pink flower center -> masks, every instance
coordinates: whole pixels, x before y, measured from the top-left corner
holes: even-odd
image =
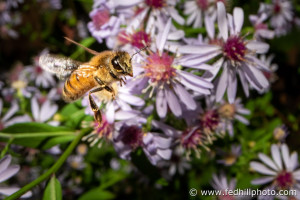
[[[216,129],[219,124],[219,115],[217,111],[217,110],[213,109],[215,110],[209,110],[204,113],[200,118],[200,123],[204,131],[212,132]]]
[[[158,7],[158,9],[164,7],[165,5],[165,0],[145,0],[145,3],[151,7],[156,8],[157,9]]]
[[[203,134],[200,128],[201,127],[193,127],[195,128],[190,128],[184,131],[181,138],[181,143],[183,147],[188,149],[189,148],[195,148],[202,143]]]
[[[276,14],[280,13],[281,9],[281,7],[279,3],[277,2],[276,2],[273,9],[274,9],[274,13]]]
[[[94,25],[97,30],[101,29],[101,27],[109,21],[110,17],[110,13],[108,9],[101,9],[103,10],[98,10],[97,13],[96,13],[91,17]]]
[[[94,123],[94,130],[96,134],[98,134],[99,137],[109,138],[110,137],[112,132],[112,128],[110,124],[108,122],[105,116],[106,115],[102,115],[102,122],[99,127],[99,123],[97,122]]]
[[[207,0],[197,0],[196,2],[198,6],[200,9],[205,11],[208,7],[208,5],[209,5]]]
[[[120,130],[120,139],[124,144],[129,145],[133,148],[136,148],[142,144],[143,134],[142,130],[140,127],[132,125],[132,126],[123,125]]]
[[[140,49],[144,47],[148,44],[151,43],[151,39],[149,35],[146,32],[142,31],[138,31],[133,34],[131,38],[131,42],[132,46],[134,46]]]
[[[223,48],[224,53],[227,58],[234,61],[242,61],[244,60],[244,56],[246,51],[246,47],[244,41],[238,36],[234,36],[229,38],[228,38],[226,42],[224,43]]]
[[[291,173],[286,171],[283,171],[277,176],[276,181],[278,186],[283,189],[286,189],[293,185],[293,177]]]
[[[36,66],[35,69],[35,73],[38,74],[42,74],[43,70],[40,66]]]
[[[152,82],[168,82],[172,77],[176,76],[176,72],[175,68],[172,67],[172,65],[174,58],[170,56],[166,53],[163,53],[160,57],[158,53],[154,53],[150,55],[149,55],[147,59],[147,63],[145,67],[144,65],[145,71],[145,76],[149,77]]]

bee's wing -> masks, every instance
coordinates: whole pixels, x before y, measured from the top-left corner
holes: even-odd
[[[80,66],[81,62],[73,60],[73,59],[67,57],[49,54],[44,54],[40,56],[39,61],[39,65],[45,70],[52,73],[56,74],[59,79],[65,79],[70,76],[70,74]]]

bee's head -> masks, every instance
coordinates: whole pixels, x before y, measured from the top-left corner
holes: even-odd
[[[126,75],[133,76],[132,66],[131,63],[130,56],[127,52],[121,51],[116,53],[114,57],[111,61],[112,66],[115,71],[120,75]]]

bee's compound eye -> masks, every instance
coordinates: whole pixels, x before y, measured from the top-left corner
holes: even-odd
[[[114,69],[119,70],[123,70],[120,65],[119,60],[119,56],[115,56],[112,60],[112,64],[114,68]]]

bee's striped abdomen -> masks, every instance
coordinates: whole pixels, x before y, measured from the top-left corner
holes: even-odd
[[[65,82],[63,90],[63,99],[67,102],[75,101],[76,100],[81,97],[87,92],[93,88],[97,85],[96,82],[93,77],[93,71],[96,69],[91,66],[87,66],[83,65],[84,66],[81,66],[76,70],[72,73],[68,80]]]

